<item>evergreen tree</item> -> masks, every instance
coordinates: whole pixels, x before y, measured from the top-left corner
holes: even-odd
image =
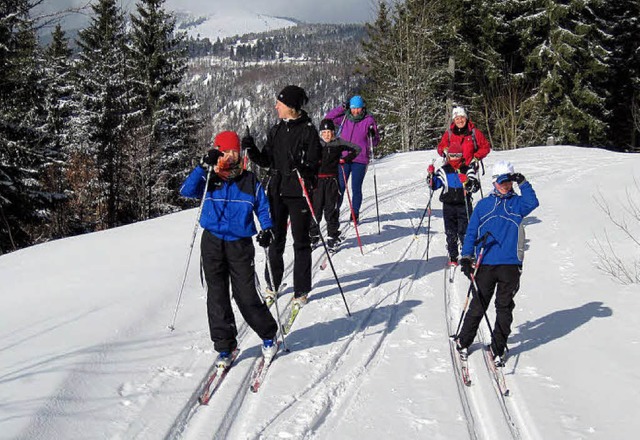
[[[606,97],[606,91],[600,87],[599,80],[607,75],[607,65],[604,61],[607,53],[603,46],[592,12],[594,1],[584,0],[537,0],[535,8],[531,8],[530,2],[525,2],[528,10],[521,21],[527,25],[519,32],[534,36],[530,43],[536,43],[531,52],[527,52],[524,45],[524,53],[530,53],[527,60],[529,77],[533,79],[536,89],[535,93],[528,102],[533,116],[542,122],[539,141],[543,140],[550,133],[565,143],[591,145],[603,144],[606,127],[606,111],[604,105]]]
[[[74,118],[75,138],[77,147],[74,168],[79,172],[88,171],[83,187],[75,188],[77,197],[83,196],[76,201],[82,205],[83,218],[79,220],[89,229],[111,227],[131,221],[131,217],[122,207],[123,192],[126,187],[126,177],[130,173],[125,168],[130,140],[129,136],[135,109],[133,105],[133,88],[130,80],[132,68],[126,45],[128,36],[125,31],[125,19],[115,0],[100,0],[92,6],[93,14],[89,27],[79,32],[80,53],[77,72],[79,85],[77,97],[80,109],[78,117]]]
[[[612,145],[624,149],[640,151],[640,49],[638,43],[640,39],[640,2],[636,0],[620,0],[615,2],[602,2],[596,10],[602,32],[609,37],[607,45],[609,52],[608,64],[611,70],[611,74],[607,76],[606,87],[609,93],[606,107],[610,110],[608,138]]]
[[[183,43],[184,37],[174,33],[175,21],[163,8],[164,0],[141,0],[137,5],[137,15],[132,16],[133,26],[131,48],[135,71],[136,95],[140,101],[141,124],[136,131],[136,143],[138,147],[132,165],[136,198],[132,200],[137,219],[145,219],[176,210],[176,194],[189,157],[188,145],[195,133],[195,123],[191,110],[193,106],[191,98],[179,88],[186,71],[186,51]]]
[[[44,74],[46,85],[46,91],[44,103],[44,109],[46,117],[43,129],[47,135],[50,158],[43,171],[43,183],[53,195],[52,215],[47,236],[53,238],[61,238],[73,232],[73,227],[70,223],[72,216],[68,208],[70,189],[67,179],[67,162],[69,158],[69,123],[73,113],[73,107],[74,82],[72,76],[71,59],[71,51],[68,45],[68,40],[58,23],[52,34],[52,40],[44,55]]]
[[[46,140],[41,129],[43,118],[43,87],[39,52],[33,22],[28,14],[34,5],[28,0],[0,0],[0,253],[34,243],[37,239],[37,229],[47,220],[49,195],[43,188],[39,180],[39,172],[47,159]]]

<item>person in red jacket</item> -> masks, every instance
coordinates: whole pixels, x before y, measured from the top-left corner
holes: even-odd
[[[467,166],[472,166],[476,171],[478,167],[477,163],[487,156],[491,150],[491,146],[484,135],[469,119],[466,111],[462,106],[453,107],[452,116],[452,122],[449,129],[444,133],[440,142],[437,148],[438,154],[443,157],[446,157],[447,153],[462,153]]]

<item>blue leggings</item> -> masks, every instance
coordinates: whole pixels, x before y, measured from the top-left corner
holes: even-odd
[[[359,217],[359,212],[362,202],[362,187],[367,168],[367,164],[355,163],[345,163],[343,166],[348,181],[351,174],[351,193],[353,209],[356,217]],[[338,205],[340,207],[342,203],[345,190],[345,183],[341,169],[338,174],[339,180],[340,197]]]

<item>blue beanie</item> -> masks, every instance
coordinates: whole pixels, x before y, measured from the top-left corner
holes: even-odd
[[[365,103],[363,98],[359,95],[354,95],[350,100],[349,105],[350,109],[363,108],[365,107]]]

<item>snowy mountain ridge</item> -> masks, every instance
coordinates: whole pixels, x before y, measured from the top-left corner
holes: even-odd
[[[291,19],[275,17],[247,10],[240,7],[226,7],[222,9],[218,9],[206,14],[198,13],[193,13],[181,8],[174,11],[176,15],[176,27],[178,31],[185,31],[190,38],[208,38],[212,42],[229,37],[251,33],[256,33],[296,26],[298,23]]]

